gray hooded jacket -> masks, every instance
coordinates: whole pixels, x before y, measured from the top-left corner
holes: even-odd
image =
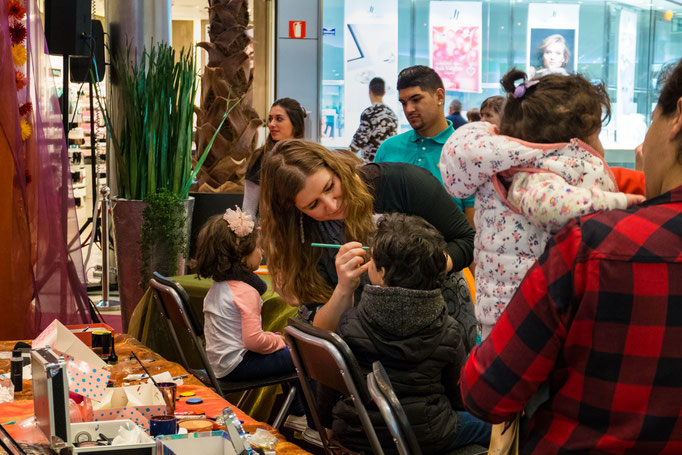
[[[358,306],[347,310],[341,317],[337,330],[353,351],[364,374],[370,373],[372,362],[379,360],[384,366],[424,453],[437,453],[451,442],[458,429],[457,415],[452,405],[461,408],[458,387],[459,371],[465,359],[464,332],[460,324],[448,315],[440,289],[427,291],[366,285]],[[350,399],[344,399],[336,404],[333,411],[333,429],[340,442],[349,449],[370,452],[369,445]],[[385,453],[394,453],[395,446],[382,418],[374,404],[366,404]]]

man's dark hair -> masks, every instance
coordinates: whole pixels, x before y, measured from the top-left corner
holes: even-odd
[[[664,84],[660,92],[658,103],[662,114],[667,116],[676,111],[677,102],[682,96],[682,59],[675,65],[669,65],[660,72],[662,73],[659,77]]]
[[[681,59],[671,71],[669,68],[665,69],[667,74],[660,78],[664,80],[664,84],[659,96],[657,106],[659,107],[661,115],[668,117],[675,113],[677,109],[677,103],[682,96],[682,61]],[[679,146],[677,154],[677,159],[679,163],[682,163],[682,145]]]
[[[418,86],[422,90],[432,93],[439,89],[443,89],[444,87],[442,80],[438,74],[431,68],[423,65],[416,65],[404,69],[399,73],[397,81],[397,90]]]
[[[385,82],[382,78],[376,77],[371,80],[369,84],[369,88],[370,92],[376,96],[384,96],[385,92]]]
[[[384,285],[389,286],[420,290],[429,290],[441,288],[445,280],[447,260],[444,252],[446,243],[441,233],[421,217],[395,213],[384,215],[380,220],[370,242],[372,247],[371,254],[377,269],[385,268]]]

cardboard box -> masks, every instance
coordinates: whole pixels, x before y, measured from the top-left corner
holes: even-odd
[[[211,431],[213,432],[192,433],[179,435],[166,435],[157,437],[156,447],[157,455],[194,455],[199,454],[224,455],[238,455],[228,433],[224,431]]]
[[[92,347],[92,334],[93,332],[102,330],[111,332],[113,337],[115,333],[114,329],[108,325],[104,323],[96,323],[92,324],[86,324],[66,325],[65,327],[70,330],[73,334],[85,344],[90,347]]]
[[[109,438],[115,437],[118,433],[120,428],[125,425],[136,426],[132,421],[124,420],[101,422],[88,422],[71,424],[69,410],[69,390],[66,363],[64,359],[50,348],[44,348],[32,351],[31,356],[33,375],[33,393],[34,409],[37,427],[49,443],[52,450],[58,453],[65,449],[74,454],[95,454],[100,453],[142,455],[156,455],[156,444],[154,440],[149,438],[148,442],[126,445],[87,447],[74,447],[76,441],[97,440],[100,433]]]
[[[96,400],[101,400],[110,376],[109,367],[106,363],[67,328],[56,319],[32,342],[32,349],[49,347],[57,353],[64,355],[69,390],[77,394]]]
[[[125,387],[107,388],[100,402],[92,401],[94,421],[101,421],[127,419],[132,420],[146,431],[149,431],[149,420],[152,416],[165,414],[166,410],[166,406],[162,394],[157,387],[150,383]]]

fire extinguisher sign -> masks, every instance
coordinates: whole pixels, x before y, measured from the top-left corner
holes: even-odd
[[[289,21],[289,38],[297,39],[301,39],[306,38],[306,21]]]

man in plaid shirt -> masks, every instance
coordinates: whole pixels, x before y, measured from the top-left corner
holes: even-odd
[[[460,383],[465,406],[474,415],[494,423],[512,420],[544,382],[549,385],[549,398],[538,407],[521,439],[521,454],[606,453],[682,453],[682,64],[678,64],[662,91],[644,146],[647,201],[640,207],[595,214],[572,222],[551,240],[545,252],[528,274],[487,340],[473,350],[462,372]]]

